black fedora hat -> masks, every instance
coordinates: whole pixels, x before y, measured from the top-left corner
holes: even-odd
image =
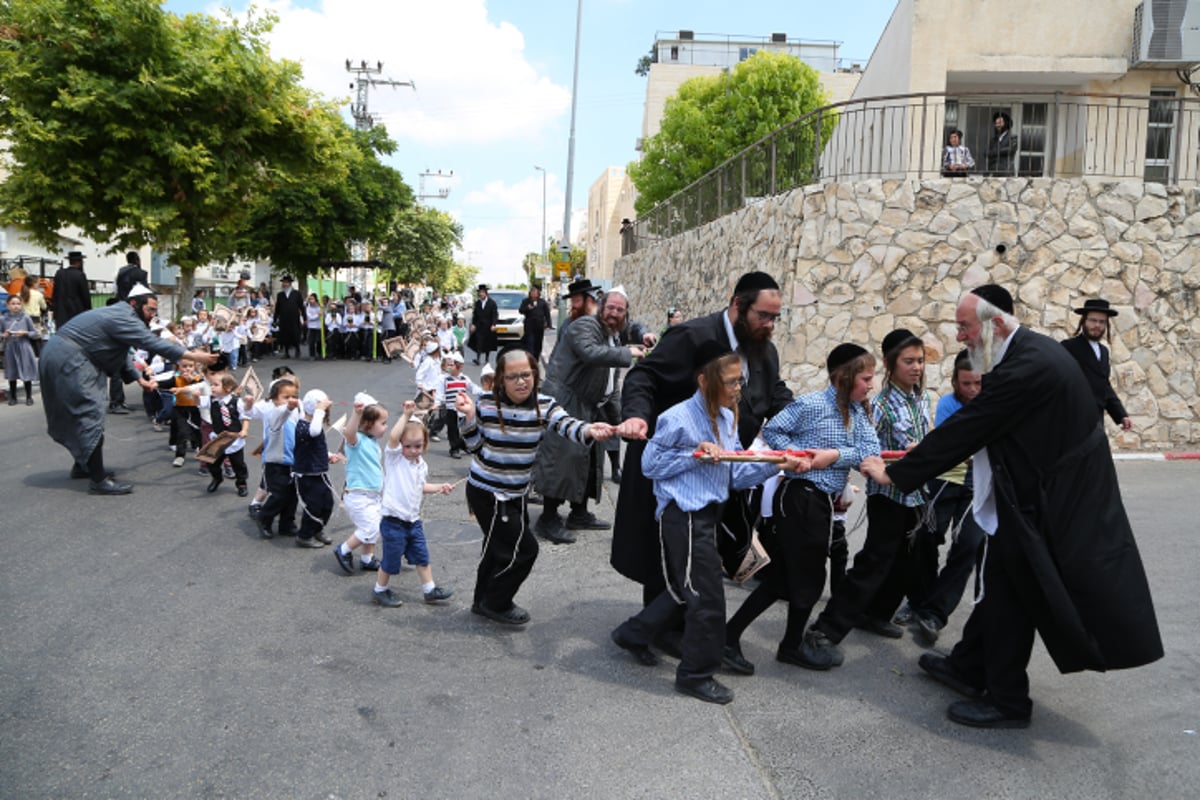
[[[593,285],[590,279],[584,278],[570,283],[567,288],[566,296],[570,297],[579,294],[593,294],[601,288]]]
[[[1110,317],[1115,317],[1119,313],[1116,309],[1112,309],[1107,300],[1097,298],[1085,300],[1083,307],[1073,309],[1076,314],[1083,315],[1092,312],[1096,312],[1103,313]]]
[[[84,253],[79,251],[70,251],[67,255],[68,262],[83,261],[86,257]]]

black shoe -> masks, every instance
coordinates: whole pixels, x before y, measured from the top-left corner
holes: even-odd
[[[916,612],[906,603],[895,614],[892,619],[892,623],[902,626],[907,626],[916,622]]]
[[[237,495],[240,497],[247,497],[248,493],[247,487],[243,485],[244,486],[237,486]]]
[[[332,544],[333,540],[322,530],[314,534],[314,538],[320,542],[324,545]]]
[[[885,638],[898,639],[903,638],[903,629],[899,626],[889,621],[870,617],[865,617],[855,625],[855,628],[875,634]]]
[[[116,415],[126,415],[130,413],[129,409],[123,405],[110,405],[108,408],[108,413]]]
[[[33,401],[32,397],[27,397],[25,403],[26,406],[30,406],[34,405],[34,401]]]
[[[131,493],[133,488],[131,484],[117,482],[111,477],[106,477],[102,482],[90,482],[88,490],[89,494],[104,495],[122,495]]]
[[[613,483],[617,484],[621,484],[622,475],[622,471],[620,467],[614,467],[611,472],[610,478]]]
[[[593,513],[589,512],[582,514],[571,512],[566,519],[566,528],[570,530],[606,530],[611,528],[611,523],[607,521],[597,518]]]
[[[208,485],[206,489],[207,493],[215,493],[223,482],[223,478],[213,478]]]
[[[963,725],[980,728],[1017,728],[1021,729],[1028,728],[1030,724],[1030,716],[1014,716],[1003,711],[987,700],[960,700],[953,703],[948,707],[947,716],[950,720]]]
[[[509,610],[502,612],[492,610],[481,604],[477,603],[471,607],[472,613],[483,616],[496,622],[509,625],[524,625],[530,621],[530,616],[527,611],[514,604]]]
[[[805,634],[800,647],[796,648],[779,647],[776,658],[780,662],[818,671],[826,671],[836,666],[840,666],[844,659],[840,651],[823,633],[810,628]]]
[[[393,608],[402,606],[402,600],[395,595],[390,588],[386,588],[382,591],[372,591],[373,601],[377,604],[386,607],[391,607]]]
[[[971,685],[965,677],[959,674],[947,657],[940,656],[933,653],[926,653],[921,655],[918,661],[919,667],[935,680],[971,700],[979,700],[984,694],[982,689]]]
[[[296,546],[303,548],[317,549],[325,546],[325,543],[316,538],[296,538]]]
[[[731,645],[727,644],[724,648],[722,658],[722,665],[728,670],[735,673],[745,675],[753,675],[755,672],[755,666],[745,658],[738,645]]]
[[[576,537],[565,528],[561,517],[556,513],[543,511],[534,527],[535,534],[540,537],[554,544],[570,544],[576,542]]]
[[[360,566],[363,571],[377,572],[380,568],[380,561],[377,559],[373,559],[369,561],[361,559]]]
[[[274,538],[274,534],[269,523],[265,523],[259,516],[260,515],[256,512],[251,515],[256,527],[262,538],[269,539]]]
[[[914,638],[922,647],[932,647],[937,641],[944,624],[934,616],[925,612],[914,612],[915,619]]]
[[[615,644],[633,655],[640,665],[651,667],[656,666],[659,662],[658,657],[652,652],[648,646],[631,642],[622,635],[620,626],[612,631],[610,637]]]
[[[718,682],[715,678],[710,677],[697,681],[682,681],[677,679],[675,683],[675,690],[681,693],[707,702],[719,704],[727,704],[734,699],[734,692]]]
[[[430,604],[436,603],[447,600],[453,595],[453,591],[436,585],[434,588],[427,592],[423,592],[423,599],[425,603]]]
[[[251,519],[255,519],[262,504],[252,503],[248,507],[248,514]]]
[[[7,403],[10,406],[14,406],[18,405],[18,400],[16,396],[9,396]]]
[[[354,574],[354,560],[353,551],[342,554],[340,546],[333,550],[337,562],[340,567],[345,573],[350,575]]]

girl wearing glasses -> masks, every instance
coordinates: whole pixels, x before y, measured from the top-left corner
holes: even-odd
[[[532,569],[539,547],[529,524],[526,500],[532,466],[547,429],[582,446],[609,439],[616,429],[606,423],[587,423],[571,416],[551,397],[539,394],[539,366],[533,355],[522,349],[510,349],[497,358],[494,389],[481,395],[477,407],[467,391],[458,394],[455,407],[461,419],[460,431],[468,451],[474,454],[466,490],[468,504],[484,532],[483,551],[478,567],[472,612],[503,624],[521,625],[530,621],[529,613],[512,601]]]

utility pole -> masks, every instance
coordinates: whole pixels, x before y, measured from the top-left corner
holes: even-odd
[[[575,45],[571,113],[566,184],[566,194],[562,240],[569,246],[570,242],[570,222],[572,207],[573,173],[575,142],[576,112],[578,93],[579,61],[581,32],[582,0],[577,0],[577,17]]]
[[[546,227],[546,169],[540,166],[534,165],[534,169],[542,173],[543,192],[542,205],[542,229],[541,242],[539,252],[544,262],[547,248]]]
[[[443,178],[448,179],[453,177],[453,169],[445,173],[440,169],[435,172],[427,169],[419,174],[419,191],[417,197],[418,201],[426,199],[445,199],[449,194],[451,190],[449,187],[441,187],[436,189],[435,193],[431,194],[426,194],[425,185],[426,178]]]
[[[374,120],[368,109],[368,96],[369,88],[373,86],[391,86],[395,87],[408,86],[416,91],[415,83],[411,81],[398,81],[390,79],[373,77],[382,73],[382,62],[378,60],[375,66],[369,66],[365,60],[360,61],[360,65],[354,65],[348,58],[345,63],[346,70],[356,75],[355,81],[350,84],[350,88],[356,90],[356,97],[350,108],[356,124],[356,129],[366,131],[374,127]]]

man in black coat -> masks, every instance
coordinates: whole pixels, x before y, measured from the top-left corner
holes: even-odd
[[[976,367],[984,376],[980,395],[931,432],[903,458],[887,467],[875,457],[864,461],[863,472],[878,481],[910,492],[974,453],[975,521],[988,534],[980,599],[949,658],[925,653],[918,663],[931,676],[970,698],[948,708],[950,720],[975,727],[1027,727],[1032,714],[1027,669],[1036,630],[1061,672],[1137,667],[1162,657],[1163,651],[1147,581],[1123,505],[1107,440],[1095,422],[1092,394],[1075,361],[1052,339],[1018,326],[1008,291],[990,284],[964,296],[957,307],[958,341],[966,343]]]
[[[56,328],[61,328],[75,316],[91,309],[91,293],[88,279],[83,268],[84,256],[82,252],[72,251],[67,255],[68,265],[57,270],[54,279],[54,291],[53,295],[54,319]]]
[[[545,331],[552,328],[550,307],[541,296],[540,287],[532,286],[527,297],[521,301],[518,311],[524,318],[524,328],[523,347],[537,358],[541,358]]]
[[[693,372],[694,354],[705,341],[721,341],[742,355],[745,384],[739,404],[739,438],[743,447],[749,447],[765,420],[787,406],[794,397],[780,377],[778,354],[770,339],[782,309],[782,297],[775,279],[762,272],[750,272],[739,278],[727,309],[669,328],[648,356],[637,363],[625,376],[621,399],[623,424],[634,440],[628,443],[614,525],[611,564],[619,573],[643,585],[643,601],[648,603],[664,590],[652,482],[644,476],[641,463],[646,438],[652,435],[655,420],[664,410],[691,397],[697,389]]]
[[[497,338],[495,329],[498,319],[498,309],[494,300],[488,296],[488,285],[482,284],[478,286],[478,298],[474,304],[469,331],[468,345],[476,354],[473,360],[474,364],[479,365],[479,356],[482,355],[484,364],[489,362],[490,354],[497,349]]]
[[[1111,366],[1109,349],[1100,342],[1107,336],[1111,344],[1110,318],[1118,315],[1118,311],[1110,307],[1108,301],[1101,299],[1090,299],[1085,301],[1083,307],[1073,309],[1081,318],[1074,337],[1063,341],[1063,345],[1079,364],[1084,373],[1096,402],[1102,424],[1105,411],[1125,431],[1131,430],[1132,422],[1110,383]]]
[[[140,264],[140,255],[135,251],[129,251],[126,257],[128,262],[117,273],[114,283],[114,295],[108,303],[127,302],[130,291],[137,285],[149,286],[149,277]],[[129,414],[130,410],[126,403],[123,380],[118,376],[110,376],[109,387],[109,403],[108,412],[114,414]]]
[[[283,349],[283,358],[288,359],[291,348],[295,348],[297,358],[300,357],[301,332],[305,325],[304,301],[299,291],[292,288],[293,281],[291,275],[286,275],[281,279],[282,289],[277,295],[274,310],[274,321],[277,329],[275,337],[277,342]]]

